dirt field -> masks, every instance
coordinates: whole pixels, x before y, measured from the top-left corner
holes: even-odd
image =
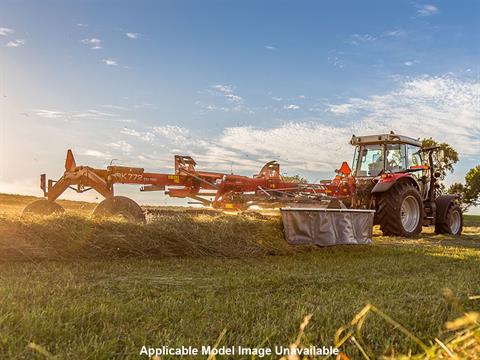
[[[480,294],[480,217],[467,217],[463,236],[459,238],[435,235],[427,228],[421,238],[411,240],[383,237],[375,230],[374,244],[369,246],[342,246],[333,248],[293,247],[284,243],[278,218],[263,219],[245,216],[175,213],[153,217],[145,227],[118,221],[96,221],[87,217],[94,204],[62,201],[69,213],[60,217],[20,218],[21,209],[33,198],[0,195],[0,358],[19,359],[43,359],[50,354],[63,358],[93,359],[138,358],[141,346],[191,346],[213,345],[221,333],[226,329],[221,345],[265,346],[288,345],[294,341],[304,315],[313,314],[302,342],[307,345],[332,346],[335,330],[350,321],[365,304],[373,303],[428,345],[436,338],[445,339],[452,334],[444,331],[443,324],[467,311],[480,311],[480,301],[468,298]],[[419,352],[420,348],[414,341],[377,315],[370,314],[363,325],[363,340],[373,355]],[[348,355],[360,356],[357,348],[350,341],[343,349]]]

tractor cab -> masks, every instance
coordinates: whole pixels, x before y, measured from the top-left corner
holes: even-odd
[[[350,143],[355,146],[355,152],[352,169],[353,175],[358,178],[375,177],[388,173],[392,174],[397,173],[410,172],[419,179],[422,175],[423,165],[421,146],[421,141],[412,138],[391,133],[387,134],[357,137],[353,135]]]

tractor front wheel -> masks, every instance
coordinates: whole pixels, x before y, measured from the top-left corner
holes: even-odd
[[[389,236],[393,235],[407,237],[412,237],[421,233],[424,214],[423,211],[423,203],[418,189],[411,184],[405,182],[401,182],[394,185],[389,191],[382,194],[378,199],[377,216],[377,220],[384,235]]]
[[[45,215],[58,214],[64,213],[65,211],[63,207],[55,202],[47,199],[40,199],[31,203],[24,208],[23,213],[24,215],[27,214]]]
[[[449,206],[446,213],[445,217],[444,222],[438,223],[435,224],[435,234],[442,234],[461,235],[463,228],[463,216],[461,208],[458,203],[452,202]]]
[[[141,223],[145,223],[146,221],[145,215],[142,209],[136,202],[129,198],[122,196],[114,196],[104,200],[97,205],[94,210],[92,215],[95,217],[119,217],[131,222]]]

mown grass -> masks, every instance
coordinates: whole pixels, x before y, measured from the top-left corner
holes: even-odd
[[[442,324],[468,311],[479,311],[480,303],[467,297],[480,294],[480,217],[467,218],[465,236],[458,238],[438,236],[427,230],[421,238],[411,240],[374,236],[374,245],[301,250],[285,245],[276,219],[264,220],[245,217],[177,215],[164,217],[146,226],[135,226],[117,221],[94,221],[80,214],[40,219],[20,217],[4,205],[4,211],[0,210],[0,241],[11,246],[32,246],[42,253],[28,261],[10,261],[0,249],[0,358],[25,359],[42,359],[43,355],[26,346],[32,341],[60,358],[96,359],[138,358],[141,345],[196,346],[213,345],[223,329],[227,329],[221,345],[267,346],[288,345],[295,339],[299,324],[306,314],[314,314],[305,332],[304,344],[332,345],[336,329],[348,322],[366,303],[371,303],[389,315],[426,343],[447,336]],[[363,327],[364,339],[377,356],[420,351],[417,344],[379,317],[368,316]],[[349,342],[343,350],[356,359],[359,351]],[[443,297],[445,287],[451,290],[457,298]],[[10,257],[19,260],[20,251]],[[180,243],[184,253],[178,253]]]
[[[261,220],[247,216],[239,216],[223,215],[214,217],[206,215],[181,214],[161,216],[157,219],[152,220],[146,225],[138,225],[119,220],[99,220],[77,215],[66,215],[42,217],[33,216],[25,217],[0,216],[0,233],[4,235],[0,239],[0,260],[14,261],[96,259],[110,259],[126,257],[148,258],[185,257],[197,258],[210,256],[232,258],[256,257],[270,255],[282,255],[311,250],[315,247],[296,247],[288,245],[283,239],[279,218]]]

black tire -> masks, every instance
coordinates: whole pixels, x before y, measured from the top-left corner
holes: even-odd
[[[55,202],[47,199],[40,199],[31,203],[24,208],[23,213],[24,215],[27,214],[45,215],[58,214],[64,213],[65,211],[63,207]]]
[[[114,196],[104,200],[97,205],[93,211],[92,215],[95,217],[120,217],[125,219],[131,222],[141,223],[145,223],[146,221],[145,215],[142,209],[136,202],[129,198],[122,196]]]
[[[452,202],[449,206],[447,210],[444,222],[435,224],[435,234],[446,234],[457,235],[455,236],[461,235],[463,228],[463,213],[461,208],[458,203]]]
[[[414,237],[421,233],[424,215],[422,198],[417,188],[411,184],[406,182],[400,182],[395,184],[386,192],[381,194],[377,199],[377,205],[376,222],[379,224],[384,236],[393,236]],[[406,214],[410,208],[410,215]]]

